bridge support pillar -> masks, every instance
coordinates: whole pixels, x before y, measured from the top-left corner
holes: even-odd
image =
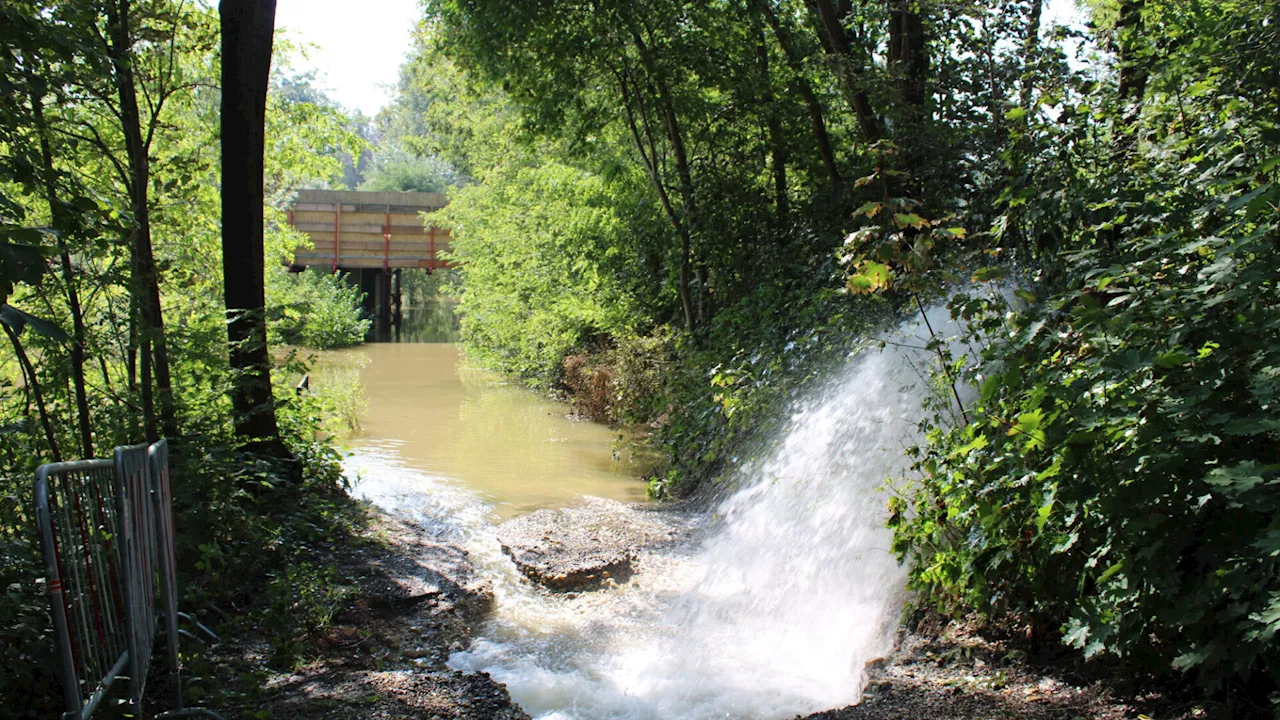
[[[367,316],[372,317],[374,321],[368,339],[378,342],[388,342],[394,340],[399,341],[402,319],[402,297],[401,274],[400,269],[361,268],[347,271],[347,276],[351,284],[359,287],[364,296],[362,307]]]
[[[392,311],[391,304],[391,273],[383,268],[370,271],[373,275],[373,281],[374,291],[373,295],[375,308],[374,321],[375,339],[380,342],[386,342],[391,340],[392,325],[391,320]]]
[[[394,330],[395,340],[399,342],[402,322],[402,303],[401,270],[396,268],[393,272],[393,281],[392,300],[391,304],[392,310],[392,316],[391,320]]]

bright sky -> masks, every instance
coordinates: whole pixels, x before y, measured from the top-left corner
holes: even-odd
[[[398,80],[400,66],[411,45],[412,32],[421,16],[417,0],[277,0],[276,27],[285,29],[295,43],[316,45],[308,50],[309,58],[296,60],[298,70],[313,69],[318,70],[317,83],[335,100],[349,109],[357,109],[370,117],[391,100],[391,89]]]
[[[400,65],[411,46],[412,32],[421,15],[417,0],[278,0],[276,24],[278,28],[285,28],[294,42],[315,45],[308,50],[309,58],[297,60],[298,69],[316,69],[318,84],[342,105],[371,116],[391,100],[391,89],[398,79]],[[1046,8],[1045,21],[1067,24],[1079,17],[1075,0],[1050,0]]]
[[[1075,0],[1050,0],[1045,8],[1044,19],[1047,22],[1055,22],[1059,24],[1068,25],[1072,24],[1080,19],[1080,11]]]

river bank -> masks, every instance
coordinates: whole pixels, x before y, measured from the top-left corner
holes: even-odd
[[[529,716],[513,705],[505,688],[483,673],[463,674],[444,665],[449,655],[469,643],[475,628],[492,606],[493,596],[486,582],[478,577],[464,549],[442,543],[413,522],[369,508],[370,522],[354,543],[330,549],[320,561],[333,565],[354,591],[328,627],[314,628],[302,640],[301,663],[287,670],[271,667],[269,638],[264,632],[239,632],[214,651],[212,659],[233,669],[242,677],[256,677],[257,686],[240,688],[258,710],[242,717],[268,717],[276,720],[381,718],[448,718],[454,720],[525,720]]]

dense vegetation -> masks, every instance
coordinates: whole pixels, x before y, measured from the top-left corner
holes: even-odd
[[[1193,679],[1246,714],[1280,705],[1280,493],[1280,315],[1280,126],[1280,4],[1272,0],[1089,0],[1084,31],[1052,26],[1045,1],[676,0],[423,0],[425,18],[393,104],[370,123],[347,116],[289,68],[278,45],[266,121],[264,318],[270,343],[348,345],[364,335],[355,291],[325,274],[288,275],[278,264],[300,241],[279,210],[297,186],[342,183],[380,190],[451,190],[452,204],[435,219],[454,230],[463,333],[473,355],[542,386],[568,391],[587,415],[644,426],[669,460],[651,483],[655,495],[695,492],[747,457],[805,385],[884,326],[949,296],[967,342],[935,345],[941,358],[912,477],[898,481],[890,520],[921,605],[981,617],[1116,660],[1126,672]],[[237,433],[244,418],[230,400],[245,380],[228,329],[220,267],[218,17],[208,6],[170,1],[11,0],[0,7],[0,319],[10,349],[0,366],[0,564],[4,708],[16,693],[52,698],[47,625],[31,534],[30,477],[35,465],[165,433],[176,440],[183,564],[194,592],[241,610],[257,589],[286,656],[301,625],[323,625],[342,591],[309,551],[354,524],[313,400],[277,394],[281,459]],[[278,373],[298,369],[293,355],[278,353]]]
[[[410,157],[446,162],[462,184],[442,218],[453,227],[461,269],[463,335],[474,354],[543,386],[566,388],[597,418],[646,422],[672,463],[653,483],[655,493],[686,492],[734,463],[813,374],[844,357],[865,332],[950,294],[973,353],[946,356],[936,378],[945,393],[927,409],[916,474],[893,503],[897,542],[922,604],[1029,627],[1035,639],[1056,636],[1090,656],[1111,654],[1136,671],[1187,676],[1262,713],[1280,678],[1277,534],[1278,228],[1280,6],[1270,1],[1185,2],[1101,0],[1082,4],[1087,30],[1052,27],[1040,0],[953,3],[763,0],[524,3],[430,0],[418,49],[405,68],[398,103],[379,119]],[[959,414],[952,404],[970,382],[976,398]],[[998,281],[1006,293],[973,293],[964,287]]]
[[[34,0],[0,3],[0,325],[8,351],[0,355],[0,587],[0,707],[5,717],[51,717],[59,707],[47,603],[37,579],[43,574],[34,540],[32,478],[38,463],[108,455],[114,445],[138,443],[164,433],[173,441],[182,580],[188,605],[199,612],[212,599],[228,614],[253,611],[279,631],[283,656],[301,628],[316,624],[327,593],[339,592],[309,560],[316,542],[340,536],[360,519],[341,491],[335,452],[315,440],[322,412],[313,399],[282,393],[277,417],[289,459],[263,457],[233,432],[236,419],[228,395],[236,380],[229,358],[220,243],[219,172],[219,15],[205,5],[177,2],[51,2]],[[283,222],[282,205],[297,186],[336,183],[342,176],[341,154],[359,153],[360,142],[345,115],[327,104],[308,101],[286,91],[302,82],[288,67],[288,46],[280,47],[266,121],[267,316],[274,338],[319,348],[363,341],[358,295],[335,277],[289,274],[281,263],[303,239]],[[189,676],[192,688],[211,689],[198,665]],[[280,373],[296,373],[300,365],[281,351]]]

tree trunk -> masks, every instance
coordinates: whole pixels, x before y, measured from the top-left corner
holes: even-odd
[[[1043,7],[1043,0],[1033,0],[1029,12],[1027,29],[1023,44],[1023,76],[1020,89],[1020,107],[1030,113],[1034,84],[1033,76],[1030,70],[1032,65],[1037,61],[1039,52],[1039,37],[1041,28]]]
[[[910,112],[917,115],[925,105],[927,98],[927,76],[928,70],[927,39],[922,16],[918,12],[899,9],[890,10],[888,61],[897,82],[899,94]]]
[[[785,219],[789,213],[788,181],[786,167],[788,155],[780,116],[771,87],[772,81],[769,64],[768,50],[762,29],[754,22],[757,29],[757,52],[759,76],[761,87],[760,102],[765,115],[769,138],[772,174],[774,183],[775,207],[779,219]]]
[[[1136,127],[1142,108],[1149,73],[1147,60],[1143,51],[1143,38],[1145,30],[1143,15],[1145,0],[1126,0],[1121,3],[1120,14],[1116,30],[1118,37],[1119,82],[1118,93],[1121,106],[1121,112],[1115,135],[1116,151],[1121,161],[1135,149],[1137,144]]]
[[[803,61],[790,36],[789,32],[769,5],[767,0],[757,0],[757,5],[770,25],[788,66],[796,76],[795,86],[804,101],[818,147],[819,153],[833,190],[837,192],[842,182],[826,126],[823,110],[811,86],[803,74]]]
[[[220,4],[222,55],[222,96],[221,121],[222,167],[221,201],[223,222],[222,239],[225,304],[228,317],[229,358],[233,376],[232,396],[236,434],[264,453],[290,458],[279,433],[271,384],[265,317],[264,258],[264,156],[266,103],[274,32],[275,0],[223,0]]]
[[[698,216],[695,191],[688,157],[673,98],[662,74],[658,69],[647,45],[636,28],[630,27],[630,33],[643,66],[658,94],[658,100],[667,136],[673,152],[682,201],[682,221],[683,225],[680,274],[681,294],[687,297],[690,293],[689,285],[692,275],[692,239],[698,229]],[[693,335],[697,333],[700,313],[696,312],[697,303],[693,303],[695,311],[691,312],[685,298],[687,327]],[[706,291],[705,284],[700,290],[700,295]]]
[[[20,369],[28,388],[35,400],[40,420],[53,461],[58,463],[63,459],[60,450],[35,369],[21,344],[18,333],[6,323],[0,321],[0,325],[9,339],[19,362]]]
[[[149,207],[149,156],[141,131],[141,121],[131,60],[130,0],[120,0],[116,5],[108,5],[108,21],[111,31],[109,51],[115,71],[115,79],[120,105],[120,117],[129,161],[131,206],[134,216],[134,230],[131,247],[132,294],[136,297],[142,346],[150,346],[154,362],[154,380],[157,391],[160,423],[166,435],[176,435],[178,431],[173,403],[172,388],[159,287],[158,273],[152,249]]]
[[[1022,172],[1032,147],[1028,130],[1032,119],[1035,82],[1034,65],[1038,62],[1039,50],[1039,39],[1043,9],[1043,0],[1034,0],[1029,9],[1026,30],[1023,38],[1022,59],[1022,77],[1020,82],[1018,107],[1025,111],[1024,115],[1014,123],[1016,130],[1008,162],[1006,183],[1013,185],[1016,181],[1016,176]],[[1006,209],[1006,233],[1012,237],[1014,244],[1028,244],[1031,240],[1022,223],[1022,208],[1010,207]],[[1048,235],[1042,233],[1034,239],[1035,245],[1032,251],[1043,253],[1049,251]]]
[[[91,418],[87,395],[84,366],[85,362],[84,352],[86,331],[73,267],[67,242],[67,237],[73,229],[58,197],[50,132],[43,111],[43,100],[37,92],[32,77],[28,74],[27,80],[28,96],[31,103],[34,123],[39,142],[43,167],[42,182],[50,212],[51,223],[57,234],[57,245],[73,327],[70,357],[72,368],[72,376],[82,454],[83,458],[93,458],[94,452]]]
[[[830,0],[809,0],[809,7],[816,15],[822,31],[820,38],[824,47],[833,59],[844,93],[857,120],[865,141],[873,143],[881,139],[882,131],[879,120],[866,92],[861,86],[858,67],[853,58],[850,46],[838,13]]]
[[[912,173],[898,192],[907,191],[919,198],[923,193],[923,179],[929,171],[930,157],[927,146],[928,129],[927,88],[928,70],[927,37],[922,16],[913,9],[903,9],[901,2],[899,7],[890,10],[889,21],[888,65],[900,100],[897,108],[899,121],[894,130],[894,138],[902,153],[899,169]]]
[[[662,205],[680,240],[681,246],[681,258],[678,273],[678,292],[687,328],[692,332],[696,325],[693,303],[690,288],[690,275],[689,271],[691,243],[689,231],[675,210],[657,167],[657,154],[648,125],[647,113],[644,113],[640,98],[640,88],[629,89],[628,79],[625,73],[618,71],[617,76],[630,131],[647,173],[658,194]],[[645,132],[642,138],[636,119],[636,111],[632,106],[632,97],[640,110]]]

